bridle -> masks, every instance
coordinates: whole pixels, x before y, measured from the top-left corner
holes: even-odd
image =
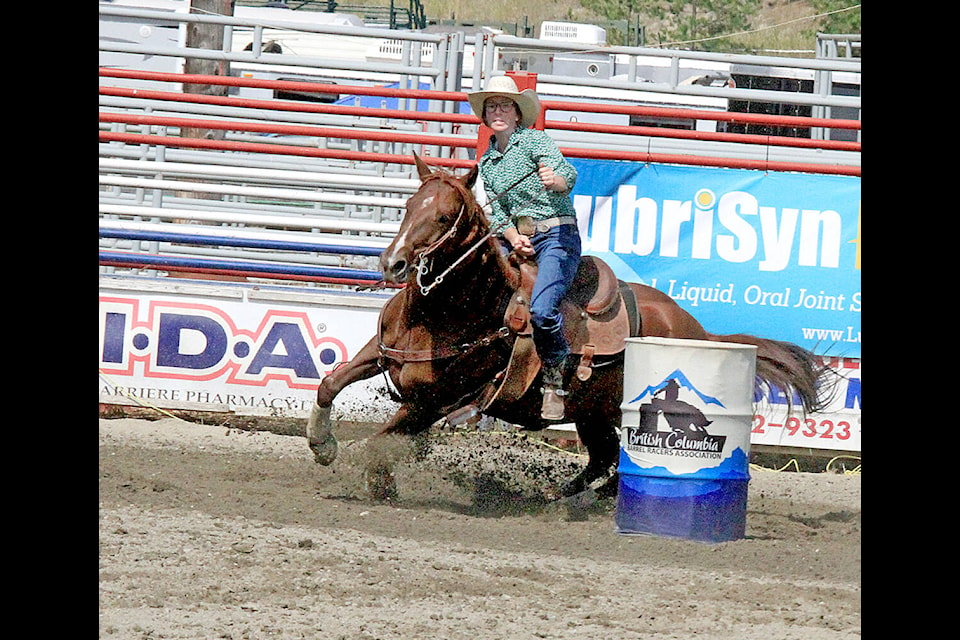
[[[443,175],[434,174],[424,180],[439,179],[448,184],[460,193],[461,201],[460,209],[454,222],[448,230],[418,254],[415,267],[417,284],[422,295],[426,296],[453,270],[499,231],[500,227],[492,228],[471,246],[441,273],[434,277],[430,284],[424,284],[423,279],[430,271],[430,255],[455,235],[467,211],[467,199],[462,192],[465,186],[452,184],[456,181],[446,179]],[[427,350],[398,349],[385,345],[379,333],[383,326],[382,317],[386,307],[381,310],[381,318],[378,322],[378,339],[381,358],[387,358],[401,363],[410,362],[423,362],[460,356],[467,354],[478,348],[487,346],[501,339],[508,338],[512,332],[508,327],[503,326],[471,342]],[[502,197],[537,170],[537,167],[520,178],[500,194],[487,203],[491,203]],[[381,369],[385,369],[381,362]]]
[[[463,254],[427,285],[423,284],[422,278],[430,272],[429,255],[433,252],[456,233],[458,225],[463,217],[466,210],[466,200],[461,192],[461,206],[457,217],[452,226],[439,238],[418,254],[417,262],[415,267],[417,284],[420,288],[421,295],[427,296],[431,290],[443,281],[445,276],[498,232],[500,227],[492,228],[476,242]],[[505,190],[487,203],[488,205],[503,197],[532,174],[538,171],[537,166],[519,178]],[[426,179],[442,179],[439,174]]]
[[[497,232],[492,229],[484,234],[440,274],[436,275],[430,283],[424,284],[423,279],[430,271],[431,254],[455,236],[467,213],[467,199],[461,191],[462,186],[452,186],[460,193],[461,199],[460,209],[454,222],[440,237],[429,245],[418,254],[415,267],[417,284],[422,295],[426,296],[454,269],[475,252]],[[401,363],[412,362],[424,362],[455,357],[463,356],[479,348],[487,346],[498,340],[508,338],[511,332],[506,326],[502,326],[472,341],[424,350],[397,349],[383,344],[382,337],[378,340],[381,358],[387,358]],[[385,308],[381,310],[381,319],[378,323],[378,330],[383,327],[382,318]],[[426,179],[444,179],[438,175]]]
[[[467,208],[466,200],[461,192],[461,205],[456,219],[447,231],[418,254],[415,267],[417,283],[420,289],[420,293],[425,296],[429,294],[431,290],[443,281],[446,275],[472,254],[490,238],[494,235],[495,231],[491,229],[469,248],[441,273],[434,277],[433,281],[426,285],[423,284],[423,279],[430,271],[430,255],[456,234],[458,227],[466,212]],[[427,179],[442,179],[439,175]],[[458,187],[453,188],[459,191]]]
[[[416,267],[416,278],[421,294],[425,296],[429,294],[432,289],[443,281],[445,276],[475,251],[493,235],[492,231],[483,236],[455,261],[441,273],[434,277],[433,281],[427,285],[422,284],[422,276],[426,275],[430,271],[430,267],[426,253],[420,253]]]

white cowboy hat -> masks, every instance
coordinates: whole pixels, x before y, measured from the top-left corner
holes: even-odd
[[[490,78],[486,90],[468,93],[468,100],[475,115],[483,121],[484,109],[484,103],[487,98],[495,96],[509,98],[517,104],[521,112],[520,124],[525,127],[530,127],[535,123],[540,113],[540,102],[536,92],[529,88],[519,92],[515,82],[511,77],[504,75],[500,75]]]

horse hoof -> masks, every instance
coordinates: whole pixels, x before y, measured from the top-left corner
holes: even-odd
[[[617,497],[619,489],[619,477],[618,473],[613,473],[601,484],[596,489],[596,494],[599,499],[611,499]]]
[[[558,498],[568,498],[583,492],[587,489],[587,483],[581,480],[579,476],[577,478],[561,486],[559,490],[556,494]]]
[[[598,505],[597,496],[593,490],[588,489],[572,496],[563,499],[563,504],[566,508],[567,518],[568,521],[583,521],[587,520],[590,514],[595,511]]]
[[[591,469],[589,466],[585,469],[572,480],[561,487],[560,492],[560,497],[570,497],[581,493],[588,490],[597,490],[603,488],[608,491],[606,488],[612,479],[616,477],[616,464],[601,470]]]
[[[320,407],[315,403],[311,411],[306,428],[306,434],[309,446],[315,456],[315,462],[328,467],[336,458],[338,453],[337,441],[332,432],[332,422],[330,417],[332,407]]]
[[[338,454],[338,442],[334,436],[328,435],[323,441],[315,442],[309,442],[309,447],[314,454],[315,462],[324,466],[328,466],[334,462]]]

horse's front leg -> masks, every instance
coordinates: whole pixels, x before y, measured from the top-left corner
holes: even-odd
[[[381,432],[368,439],[366,447],[366,464],[365,473],[367,489],[371,498],[378,500],[390,500],[397,498],[397,492],[394,467],[397,462],[413,453],[413,444],[412,437],[428,429],[439,416],[436,412],[427,411],[416,403],[403,403]]]
[[[378,361],[379,357],[378,339],[374,337],[366,344],[350,362],[338,368],[323,379],[318,389],[316,400],[307,423],[306,432],[309,447],[313,452],[317,463],[328,466],[336,459],[338,452],[338,444],[333,432],[331,414],[334,399],[345,387],[355,382],[370,378],[381,371]]]

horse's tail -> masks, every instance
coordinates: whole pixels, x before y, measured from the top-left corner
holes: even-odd
[[[792,343],[762,338],[745,334],[719,335],[708,334],[708,339],[712,341],[752,345],[757,347],[756,366],[757,385],[762,389],[776,387],[786,395],[788,406],[792,406],[795,398],[799,399],[806,414],[822,411],[832,400],[836,387],[836,373],[811,351]]]

